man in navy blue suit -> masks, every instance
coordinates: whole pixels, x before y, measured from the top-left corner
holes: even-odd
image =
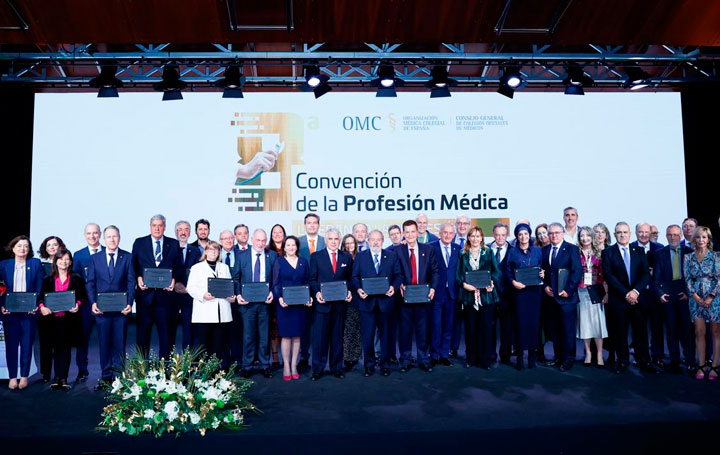
[[[159,356],[168,360],[170,352],[169,323],[172,303],[172,294],[176,282],[182,280],[182,257],[177,240],[164,236],[166,225],[166,218],[161,215],[156,215],[151,218],[150,225],[150,235],[136,239],[132,249],[133,264],[138,286],[136,307],[138,317],[137,334],[137,345],[146,357],[149,353],[152,325],[156,325],[159,341]],[[143,278],[143,273],[146,268],[172,269],[171,285],[163,289],[148,288],[145,284]]]
[[[543,267],[545,274],[545,293],[554,299],[555,305],[551,317],[556,318],[556,335],[553,341],[555,355],[555,359],[546,365],[559,365],[559,371],[564,372],[572,368],[574,361],[573,355],[576,339],[577,305],[579,301],[578,292],[578,287],[582,278],[582,269],[578,247],[569,243],[564,240],[564,227],[559,223],[551,223],[547,229],[551,242],[542,249]],[[562,270],[562,275],[567,274],[567,279],[563,287],[559,279]]]
[[[513,304],[514,300],[513,292],[514,288],[511,283],[507,261],[509,248],[513,248],[507,240],[507,236],[509,229],[508,225],[503,222],[497,222],[493,227],[493,236],[494,240],[488,246],[492,251],[498,264],[502,277],[497,289],[499,300],[497,305],[499,326],[500,330],[500,340],[499,355],[501,363],[509,365],[511,361],[512,351],[512,346],[514,338],[513,327],[515,321]],[[493,361],[496,359],[496,351],[495,347],[496,341],[496,332],[495,325],[493,325],[493,347],[491,357]]]
[[[100,226],[95,223],[89,223],[85,226],[84,235],[87,246],[75,252],[73,256],[73,272],[77,274],[86,280],[91,256],[99,252],[103,252],[105,248],[100,243]],[[83,382],[87,380],[89,374],[88,369],[88,351],[89,341],[95,321],[89,305],[81,305],[79,310],[82,321],[83,335],[76,348],[76,362],[78,369],[78,374],[75,382]]]
[[[120,237],[119,229],[111,225],[106,227],[103,233],[107,248],[101,253],[92,255],[89,264],[86,288],[92,313],[95,315],[98,331],[101,371],[101,378],[95,390],[100,390],[113,380],[114,372],[121,367],[125,351],[127,331],[127,315],[131,312],[136,282],[131,253],[118,248]],[[123,293],[127,293],[127,306],[120,312],[112,312],[104,313],[97,307],[98,293]]]
[[[663,335],[664,311],[664,307],[658,299],[649,282],[645,289],[640,290],[641,295],[639,301],[644,311],[648,316],[651,335],[651,351],[653,363],[659,368],[664,368],[663,358],[665,347]],[[638,223],[635,229],[637,240],[630,243],[631,246],[637,246],[643,248],[647,257],[651,276],[652,276],[655,262],[655,254],[664,247],[660,244],[651,240],[651,228],[649,223]]]
[[[452,364],[448,357],[450,352],[455,314],[455,304],[458,292],[458,286],[455,279],[460,251],[460,247],[453,240],[455,233],[453,225],[449,223],[443,223],[440,227],[440,240],[431,243],[438,266],[439,278],[434,298],[435,301],[431,321],[432,325],[430,349],[431,365],[439,364],[450,367]]]
[[[175,233],[178,240],[182,258],[182,279],[175,283],[172,308],[171,311],[169,333],[171,344],[175,343],[178,324],[178,317],[182,324],[182,348],[185,349],[193,345],[192,328],[192,314],[193,300],[191,296],[187,293],[186,286],[190,268],[197,263],[198,263],[202,255],[200,249],[188,243],[191,228],[189,222],[185,221],[178,221],[175,225]]]
[[[674,281],[679,282],[685,290],[684,279],[683,262],[686,255],[692,253],[692,249],[681,245],[682,235],[681,227],[677,225],[669,225],[666,231],[668,245],[655,253],[653,273],[653,287],[656,295],[663,306],[667,333],[667,341],[670,358],[670,371],[674,373],[681,373],[680,360],[680,347],[681,345],[686,364],[693,365],[695,357],[695,351],[693,343],[694,329],[690,316],[688,296],[683,292],[672,296],[663,290],[663,286]]]
[[[359,305],[365,374],[367,378],[374,373],[376,363],[380,366],[382,376],[388,376],[390,372],[389,367],[391,350],[394,351],[394,346],[390,346],[392,324],[391,320],[394,307],[394,294],[400,287],[402,283],[402,274],[399,262],[394,252],[382,249],[384,237],[380,230],[372,230],[368,237],[369,248],[357,254],[353,266],[353,286],[357,291],[360,298]],[[382,295],[368,295],[362,288],[362,278],[387,277],[389,284],[387,292]],[[380,331],[381,347],[380,357],[376,361],[374,343],[376,330]]]
[[[321,377],[328,362],[328,350],[330,354],[330,373],[338,378],[344,378],[343,367],[343,338],[347,304],[351,299],[351,293],[349,288],[345,300],[326,301],[322,293],[322,283],[337,281],[345,281],[349,286],[352,275],[352,258],[349,253],[339,250],[340,242],[340,232],[335,229],[327,229],[325,239],[326,249],[311,254],[310,265],[310,291],[316,300],[313,313],[312,344],[312,380],[317,380]]]
[[[659,372],[651,362],[648,348],[647,317],[639,301],[642,292],[650,281],[649,267],[647,257],[643,248],[629,245],[631,232],[628,223],[620,222],[615,225],[615,235],[617,243],[604,249],[602,256],[602,269],[604,278],[608,286],[607,322],[609,335],[615,349],[618,360],[615,364],[615,373],[623,373],[629,365],[628,329],[632,325],[633,340],[635,357],[642,370],[651,373]]]
[[[412,335],[414,331],[419,368],[428,372],[432,371],[428,354],[427,320],[428,313],[433,314],[434,296],[439,280],[438,264],[435,259],[434,248],[426,244],[417,243],[417,223],[413,220],[408,220],[403,223],[403,234],[407,245],[396,246],[394,250],[400,263],[403,277],[401,291],[404,295],[406,286],[415,285],[429,285],[428,303],[401,303],[401,311],[399,345],[400,355],[400,371],[405,372],[411,367],[412,349]]]
[[[267,233],[262,229],[255,229],[252,238],[252,248],[243,251],[239,256],[239,277],[236,290],[238,298],[237,312],[241,320],[243,328],[242,358],[238,358],[234,353],[232,358],[242,367],[241,374],[246,378],[250,377],[252,367],[256,352],[264,378],[271,378],[271,362],[269,342],[270,307],[273,301],[273,295],[270,290],[263,302],[249,302],[241,296],[243,283],[266,282],[271,290],[272,286],[271,280],[273,264],[277,258],[276,252],[265,249],[267,242]]]
[[[219,260],[229,267],[232,279],[237,283],[239,279],[240,269],[240,258],[246,251],[235,250],[235,236],[230,230],[223,230],[219,236],[219,242],[222,248]],[[239,365],[242,365],[243,351],[243,331],[242,316],[240,313],[238,305],[231,305],[232,311],[232,320],[230,323],[229,339],[230,343],[229,355],[227,350],[224,352],[231,357],[226,359],[226,363],[235,362]]]

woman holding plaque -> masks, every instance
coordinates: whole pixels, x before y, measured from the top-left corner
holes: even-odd
[[[542,286],[534,285],[529,285],[518,280],[518,274],[520,270],[528,268],[540,268],[542,264],[541,248],[530,244],[531,227],[527,224],[522,223],[515,226],[514,235],[517,240],[516,247],[509,250],[507,263],[512,285],[515,289],[514,295],[515,311],[515,348],[517,352],[516,368],[520,370],[524,369],[524,351],[528,350],[528,368],[535,368],[536,364],[540,325],[540,316],[542,296]],[[544,272],[540,270],[539,277],[544,279]]]
[[[35,335],[36,320],[35,311],[28,313],[8,312],[5,306],[9,297],[8,293],[18,292],[39,293],[44,275],[44,271],[41,261],[33,257],[32,246],[28,237],[21,235],[12,239],[6,248],[6,253],[10,253],[15,257],[0,262],[0,280],[6,285],[6,294],[0,302],[5,339],[6,362],[9,375],[9,388],[13,390],[27,388],[32,356],[32,346]],[[17,380],[18,360],[20,365],[20,381]],[[18,347],[21,351],[18,359]]]
[[[468,233],[466,243],[459,259],[456,280],[460,285],[459,301],[463,306],[463,313],[465,317],[466,357],[466,368],[473,366],[490,369],[492,363],[491,356],[493,349],[495,306],[498,300],[498,296],[495,284],[501,282],[501,275],[494,253],[484,245],[484,233],[480,227],[474,225]],[[466,282],[466,272],[485,270],[490,271],[491,285],[480,289]]]
[[[691,242],[694,252],[684,256],[683,270],[688,291],[690,313],[691,319],[695,327],[698,366],[695,372],[696,379],[703,379],[707,378],[712,381],[717,380],[720,373],[718,369],[720,358],[720,253],[713,252],[712,235],[708,227],[698,226],[693,234]],[[713,358],[711,367],[704,363],[706,359],[706,336],[707,324],[709,320],[712,332]]]
[[[229,327],[232,319],[231,303],[235,301],[236,297],[221,297],[210,294],[208,288],[208,278],[220,278],[231,279],[232,277],[229,266],[218,260],[220,256],[221,244],[209,240],[200,261],[191,267],[186,287],[188,293],[193,299],[193,305],[191,322],[196,345],[203,345],[208,354],[215,354],[223,363],[221,368],[225,369],[229,366],[228,362],[229,358],[226,354],[229,340]]]
[[[590,366],[592,362],[591,340],[594,340],[597,353],[603,353],[603,339],[608,336],[604,306],[607,302],[607,286],[604,282],[602,272],[601,253],[602,243],[598,241],[594,231],[589,227],[580,227],[578,241],[581,257],[581,263],[583,270],[583,279],[580,283],[578,291],[579,301],[577,311],[577,338],[583,339],[585,355],[584,366]],[[601,285],[605,293],[601,303],[594,303],[588,290],[589,286]],[[597,355],[597,366],[602,369],[604,365],[603,355]]]
[[[40,344],[40,371],[44,383],[49,382],[51,377],[52,363],[53,355],[50,349],[51,343],[48,339],[50,335],[49,319],[41,317],[37,319],[37,327]],[[49,277],[52,273],[52,269],[53,261],[58,249],[66,247],[62,239],[56,236],[48,236],[42,242],[38,251],[39,256],[44,268],[44,275]]]
[[[353,296],[347,308],[345,327],[343,342],[343,356],[346,370],[349,371],[358,363],[362,353],[361,331],[360,326],[359,298],[355,292],[351,291]],[[357,241],[352,234],[348,234],[343,237],[341,244],[341,250],[349,253],[354,260],[358,252]]]
[[[297,368],[300,346],[300,340],[307,325],[309,314],[309,307],[313,304],[308,291],[308,303],[304,305],[288,305],[283,299],[283,287],[309,285],[309,264],[307,260],[298,256],[299,240],[293,235],[286,237],[282,245],[282,256],[275,261],[272,272],[273,294],[277,300],[278,335],[281,339],[281,349],[283,361],[283,380],[299,379]]]
[[[273,366],[279,365],[278,351],[280,339],[278,336],[277,325],[277,316],[275,306],[271,305],[269,309],[270,311],[269,338],[271,345]],[[286,236],[286,232],[284,228],[281,224],[275,224],[271,230],[269,242],[266,248],[276,253],[278,257],[282,256],[282,243]]]
[[[73,258],[70,252],[65,247],[61,247],[53,254],[52,273],[43,279],[40,295],[39,309],[44,326],[40,339],[40,346],[41,364],[47,362],[49,366],[47,371],[48,376],[53,363],[55,375],[51,385],[51,390],[69,390],[70,386],[67,381],[73,342],[82,336],[82,323],[77,313],[80,306],[87,302],[85,284],[80,276],[72,273]],[[70,315],[62,311],[54,312],[45,303],[47,293],[75,291],[75,306],[69,310]]]

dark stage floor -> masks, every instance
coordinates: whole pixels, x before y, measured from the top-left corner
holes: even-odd
[[[223,432],[156,439],[152,437],[107,436],[94,432],[104,401],[102,394],[91,391],[99,374],[96,345],[91,351],[91,380],[65,393],[48,391],[36,374],[27,390],[10,392],[5,381],[0,384],[0,417],[2,454],[11,447],[67,453],[146,453],[153,450],[193,453],[203,450],[258,451],[273,453],[288,449],[293,453],[340,451],[344,453],[377,452],[422,453],[439,449],[501,450],[507,452],[577,453],[666,451],[674,446],[704,450],[699,437],[713,437],[720,426],[720,382],[697,381],[687,376],[664,374],[650,376],[632,369],[620,376],[578,364],[566,374],[544,366],[520,372],[504,365],[489,371],[439,366],[430,374],[414,368],[404,375],[393,369],[391,376],[364,378],[359,367],[342,379],[327,376],[313,383],[307,373],[298,381],[284,382],[279,371],[269,380],[257,375],[248,396],[264,413],[246,415],[247,429],[237,432]],[[130,342],[135,341],[131,327]],[[69,375],[75,377],[74,365]]]

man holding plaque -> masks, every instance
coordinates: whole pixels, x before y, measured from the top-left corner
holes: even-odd
[[[392,325],[391,320],[394,308],[394,294],[402,283],[402,272],[396,255],[391,251],[382,249],[384,238],[382,232],[378,230],[372,230],[369,235],[369,248],[357,254],[353,266],[353,275],[352,286],[356,289],[360,298],[359,309],[361,316],[361,328],[365,373],[365,377],[371,376],[375,371],[376,363],[381,369],[381,374],[387,377],[390,373],[389,369],[391,349],[395,347],[390,345]],[[379,289],[366,292],[363,288],[363,280],[385,281],[387,289],[384,293]],[[374,344],[376,330],[380,331],[381,349],[381,354],[376,362]],[[372,282],[366,281],[368,285]]]
[[[73,254],[73,273],[78,274],[83,280],[87,280],[87,275],[91,256],[97,253],[102,253],[105,249],[100,243],[101,234],[99,225],[95,223],[89,223],[85,226],[84,233],[84,237],[88,245]],[[82,338],[78,340],[78,344],[76,348],[76,362],[78,369],[78,374],[75,382],[82,382],[86,381],[89,374],[88,369],[88,347],[90,338],[95,320],[89,304],[80,307],[79,313],[82,320]]]
[[[439,280],[439,272],[433,248],[429,245],[417,242],[418,231],[417,224],[414,220],[408,220],[403,223],[403,233],[407,244],[394,248],[402,269],[402,281],[401,290],[404,300],[401,304],[400,334],[399,338],[400,360],[400,371],[405,372],[411,367],[412,349],[412,334],[415,333],[415,341],[417,352],[417,359],[420,369],[427,372],[432,372],[428,355],[428,340],[427,331],[428,317],[432,317],[433,311],[433,300]],[[427,286],[427,293],[426,298],[415,298],[413,294],[417,287],[423,285]]]
[[[304,226],[306,234],[299,237],[299,250],[297,254],[309,262],[312,254],[325,248],[325,241],[324,237],[318,234],[320,225],[320,219],[318,215],[314,213],[308,213],[304,218]],[[300,359],[297,368],[304,369],[309,366],[311,339],[310,341],[311,323],[311,318],[307,318],[307,326],[301,337],[301,344]]]
[[[100,390],[112,382],[115,371],[121,367],[125,351],[127,332],[127,315],[131,312],[135,291],[135,276],[131,253],[119,248],[120,236],[118,227],[111,225],[104,229],[103,234],[106,247],[103,253],[92,255],[89,265],[86,289],[92,312],[95,316],[98,332],[101,373],[101,378],[95,390]],[[124,302],[117,301],[124,297]]]
[[[509,366],[513,350],[515,309],[514,306],[514,289],[511,283],[510,275],[508,269],[508,262],[509,252],[512,247],[507,240],[509,229],[508,225],[503,222],[498,222],[494,224],[492,232],[494,240],[488,245],[496,259],[502,278],[498,284],[497,289],[499,300],[497,304],[497,319],[499,323],[500,333],[500,343],[499,352],[500,362]],[[495,334],[495,330],[493,327],[493,348],[492,359],[495,360],[495,345],[496,341]]]
[[[347,287],[352,275],[352,258],[349,253],[339,250],[340,242],[340,232],[335,229],[327,229],[325,239],[326,249],[312,254],[310,262],[310,293],[315,296],[317,303],[314,307],[312,335],[312,380],[318,380],[323,373],[328,360],[328,349],[330,353],[330,371],[336,378],[344,378],[343,367],[343,337],[347,304],[351,299],[351,294]],[[334,295],[338,292],[333,287],[333,283],[344,289],[344,295]]]
[[[182,259],[182,279],[176,282],[172,299],[173,300],[170,321],[169,335],[171,345],[175,344],[178,321],[179,317],[182,324],[182,347],[185,349],[194,344],[192,336],[192,298],[187,292],[186,286],[190,268],[197,263],[202,255],[200,249],[188,243],[191,227],[188,221],[181,220],[175,223],[175,229],[176,237],[179,243]]]
[[[440,240],[435,242],[431,243],[438,264],[439,282],[435,295],[435,302],[431,319],[431,341],[430,346],[431,366],[438,363],[445,366],[451,366],[452,364],[449,359],[455,315],[455,304],[458,293],[458,286],[456,278],[458,260],[460,253],[460,247],[452,241],[455,234],[454,227],[451,223],[443,223],[440,227]]]
[[[573,355],[576,339],[577,305],[579,301],[578,288],[583,274],[578,247],[564,240],[564,229],[561,223],[551,223],[548,228],[550,243],[543,248],[542,252],[545,287],[545,293],[554,299],[553,313],[549,316],[555,318],[556,333],[553,342],[555,354],[555,359],[547,364],[548,366],[559,365],[560,372],[565,372],[572,368],[574,361]]]
[[[137,281],[137,313],[138,317],[137,334],[137,344],[146,357],[149,353],[152,325],[156,325],[159,341],[159,354],[161,358],[168,359],[170,352],[169,327],[169,321],[172,302],[172,294],[176,281],[182,280],[182,258],[178,241],[164,236],[166,225],[166,218],[161,215],[154,215],[150,221],[150,235],[136,239],[133,245],[132,252],[134,271]],[[154,283],[150,282],[146,283],[144,279],[151,277],[159,279]],[[165,279],[170,275],[169,284]]]
[[[256,350],[263,376],[271,379],[271,361],[269,347],[270,306],[273,300],[273,295],[270,289],[270,284],[273,266],[277,257],[276,252],[264,249],[267,243],[267,233],[262,229],[256,229],[252,236],[252,248],[239,256],[239,281],[236,288],[238,313],[241,319],[243,328],[243,354],[232,352],[233,361],[242,366],[241,374],[246,378],[250,376]],[[243,296],[242,286],[252,286],[252,283],[266,283],[265,291],[262,296],[252,297],[249,293]]]
[[[664,308],[668,347],[670,358],[670,371],[674,373],[681,373],[680,360],[680,347],[681,345],[686,364],[692,365],[695,358],[695,351],[693,343],[694,328],[690,317],[689,302],[685,289],[683,262],[686,255],[692,253],[692,249],[681,245],[682,235],[681,227],[677,225],[669,225],[666,230],[667,246],[657,251],[655,255],[655,265],[653,273],[653,289]]]
[[[227,230],[223,230],[220,234],[219,238],[221,247],[221,255],[219,260],[230,268],[231,278],[237,283],[239,279],[240,269],[240,258],[245,252],[235,248],[235,237],[231,231]],[[229,339],[230,349],[225,351],[226,355],[229,351],[233,361],[240,365],[242,364],[243,341],[243,328],[242,317],[239,312],[239,307],[235,304],[231,305],[232,319],[229,324],[228,335]]]

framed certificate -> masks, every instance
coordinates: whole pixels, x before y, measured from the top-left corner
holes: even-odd
[[[429,290],[430,289],[428,284],[424,284],[420,285],[409,285],[405,287],[404,294],[404,303],[425,303],[430,302],[430,299],[428,298]]]
[[[540,277],[541,267],[526,267],[524,268],[519,268],[515,270],[515,280],[527,286],[535,286],[542,285],[544,281]]]
[[[234,290],[234,283],[232,279],[228,278],[218,278],[208,277],[208,291],[213,297],[225,299],[223,298],[231,297],[235,295]]]
[[[387,277],[372,277],[370,278],[362,278],[361,282],[362,288],[365,293],[369,295],[385,295],[388,291],[390,286],[389,281]]]
[[[123,292],[119,292],[115,293],[98,293],[97,300],[98,309],[103,313],[114,312],[119,312],[125,309],[128,305],[127,298],[127,293]]]
[[[686,287],[684,280],[673,280],[669,281],[660,283],[660,287],[664,294],[668,294],[669,296],[668,301],[674,302],[679,300],[679,294],[687,292]]]
[[[4,304],[6,311],[13,313],[25,313],[34,311],[37,306],[37,293],[8,292],[6,296],[5,304]]]
[[[303,286],[282,286],[283,299],[286,305],[304,305],[310,302],[310,295],[309,286],[305,285]]]
[[[146,287],[160,289],[169,287],[172,281],[172,270],[163,268],[144,268],[143,273],[143,280]]]
[[[347,285],[347,281],[333,281],[331,282],[327,282],[321,283],[321,290],[322,296],[325,301],[344,301],[347,297],[348,292]]]
[[[601,284],[597,284],[595,285],[591,285],[586,288],[592,304],[601,304],[603,299],[606,294],[604,286]]]
[[[558,269],[558,287],[557,292],[559,293],[565,290],[569,279],[569,275],[570,271],[568,269],[564,269],[560,268],[562,269]]]
[[[491,285],[490,271],[486,270],[477,270],[475,271],[470,271],[466,272],[465,278],[465,282],[473,286],[478,289],[483,289]]]
[[[261,303],[266,301],[270,291],[269,288],[269,283],[265,282],[253,282],[251,283],[243,283],[241,289],[241,295],[245,301],[250,302],[259,302]]]
[[[75,290],[70,291],[46,293],[45,292],[43,304],[54,312],[64,312],[68,311],[76,306]]]

